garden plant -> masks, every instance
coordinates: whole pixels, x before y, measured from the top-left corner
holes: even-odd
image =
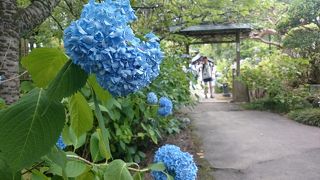
[[[30,74],[34,84],[24,87],[24,94],[20,100],[10,106],[1,106],[0,117],[0,179],[39,179],[60,178],[125,180],[136,179],[143,179],[146,172],[153,171],[154,179],[184,179],[183,174],[190,173],[189,179],[196,179],[197,168],[190,154],[182,151],[174,145],[166,145],[157,151],[162,154],[155,157],[155,163],[145,167],[140,167],[139,162],[146,156],[140,149],[150,143],[157,144],[162,135],[179,131],[179,121],[172,116],[174,105],[189,103],[189,99],[184,97],[188,95],[188,78],[183,71],[165,71],[160,75],[160,64],[165,61],[164,66],[173,64],[175,57],[169,54],[165,57],[161,49],[158,37],[150,32],[143,37],[137,38],[129,24],[137,19],[131,6],[129,0],[119,1],[106,0],[100,3],[91,0],[83,8],[80,18],[72,23],[64,31],[64,43],[65,55],[62,49],[52,48],[42,48],[36,49],[29,55],[23,58],[22,65]],[[175,83],[182,84],[181,92],[159,87]],[[181,162],[173,165],[174,158],[180,158]],[[173,72],[179,80],[169,79]],[[172,158],[172,152],[177,155]],[[149,84],[159,77],[154,83]]]

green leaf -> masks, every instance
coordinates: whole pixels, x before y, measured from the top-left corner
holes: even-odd
[[[56,77],[50,84],[48,88],[48,97],[51,99],[55,99],[60,100],[65,97],[69,97],[70,96],[82,88],[85,84],[87,80],[88,76],[88,74],[77,65],[73,64],[71,60],[69,60],[60,71]]]
[[[133,177],[133,180],[143,180],[143,173],[139,172],[136,172]]]
[[[72,96],[69,102],[69,106],[70,116],[71,127],[76,136],[79,137],[83,134],[92,129],[93,125],[93,114],[91,109],[87,101],[84,96],[80,93],[78,92]]]
[[[100,104],[99,105],[100,111],[105,112],[107,112],[108,114],[109,110],[110,109],[108,109],[104,106]],[[92,110],[95,110],[95,106],[93,102],[90,102],[89,105]]]
[[[90,169],[87,165],[82,162],[78,161],[68,161],[66,166],[65,170],[67,177],[75,177],[79,176],[84,173],[88,172]]]
[[[26,93],[30,91],[35,88],[35,85],[30,81],[23,81],[20,85],[20,89],[22,93]]]
[[[105,131],[102,132],[101,129],[98,128],[97,130],[99,141],[99,149],[101,153],[107,160],[111,158],[112,157],[110,149],[109,139],[108,137],[108,133]]]
[[[95,113],[98,121],[99,127],[101,129],[97,129],[98,135],[100,141],[99,142],[100,151],[102,151],[102,153],[106,159],[107,160],[111,158],[112,157],[110,149],[109,140],[109,138],[106,127],[105,128],[105,123],[103,118],[101,110],[100,110],[98,102],[96,96],[95,92],[93,90],[93,97],[95,108]]]
[[[86,138],[86,133],[83,134],[79,137],[77,137],[73,131],[73,129],[71,127],[67,126],[65,126],[63,130],[62,135],[64,141],[66,145],[73,145],[75,149],[77,149],[83,145],[85,144]]]
[[[45,159],[46,159],[58,165],[62,168],[65,168],[67,161],[66,153],[63,151],[59,149],[55,146],[54,146],[49,154],[47,154]]]
[[[109,164],[107,169],[106,170],[104,175],[104,179],[111,180],[133,180],[133,179],[129,171],[125,162],[121,160],[118,159],[113,161]]]
[[[170,174],[166,173],[165,173],[167,177],[167,180],[174,180],[174,179]]]
[[[0,151],[8,164],[13,169],[11,170],[16,171],[29,166],[50,151],[52,147],[56,142],[63,128],[65,120],[65,112],[62,104],[54,101],[49,101],[44,90],[38,88],[33,90],[28,94],[23,97],[16,103],[10,107],[0,112]]]
[[[148,170],[149,169],[153,171],[164,171],[166,169],[165,165],[161,162],[157,163],[151,164],[148,166]]]
[[[77,149],[84,145],[86,141],[87,134],[85,133],[83,134],[79,137],[78,138],[70,127],[69,130],[69,134],[72,142],[72,146],[73,145],[75,149]]]
[[[104,159],[101,154],[100,152],[99,145],[99,140],[98,133],[96,132],[91,135],[90,144],[90,149],[91,157],[94,163],[95,162],[99,161],[103,159]]]
[[[54,163],[49,163],[49,170],[46,172],[53,174],[53,175],[57,175],[62,176],[62,168],[58,165]]]
[[[42,173],[38,170],[32,170],[32,178],[30,179],[35,180],[49,180],[49,178],[47,177]]]
[[[10,168],[3,158],[0,155],[0,177],[4,179],[13,179],[13,175],[10,169]]]
[[[158,139],[153,129],[152,128],[151,126],[148,130],[148,132],[153,142],[156,144],[158,143]]]
[[[95,92],[97,96],[101,102],[105,102],[112,99],[113,98],[111,94],[106,90],[104,89],[97,83],[96,78],[94,75],[90,75],[88,79],[88,81],[91,86]]]
[[[70,133],[70,127],[67,125],[65,125],[62,132],[62,138],[64,142],[64,144],[69,145],[73,145],[72,140]]]
[[[31,75],[33,80],[38,87],[46,87],[54,78],[65,63],[67,61],[67,57],[65,55],[60,49],[54,48],[37,48],[32,51],[28,56],[22,58],[22,59],[21,63],[24,68],[26,68]]]
[[[137,154],[134,156],[134,162],[139,163],[141,162],[140,156]]]
[[[94,180],[95,179],[95,175],[91,172],[89,172],[91,171],[87,172],[81,175],[76,178],[78,180]]]

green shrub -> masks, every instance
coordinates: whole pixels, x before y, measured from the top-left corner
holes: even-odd
[[[320,127],[320,108],[306,108],[308,109],[303,109],[291,111],[288,115],[290,118],[298,122],[308,125]]]
[[[192,81],[194,77],[191,72],[183,72],[183,64],[182,60],[179,56],[167,54],[166,58],[161,65],[161,70],[160,74],[155,81],[151,84],[147,90],[155,93],[160,96],[165,96],[169,98],[173,101],[175,107],[180,107],[185,105],[189,105],[195,103],[190,99],[191,93],[189,88],[190,86],[190,81]]]
[[[269,110],[273,112],[282,113],[288,112],[289,111],[289,107],[284,103],[279,102],[275,101],[272,99],[266,98],[268,99],[263,99],[252,102],[249,103],[244,105],[244,108],[252,110],[261,110],[261,111],[265,110]]]
[[[306,81],[308,66],[309,68],[308,60],[302,58],[298,59],[291,58],[285,55],[275,53],[269,57],[265,57],[257,66],[248,64],[242,68],[242,73],[241,80],[248,86],[249,90],[253,91],[257,89],[262,89],[266,90],[266,97],[258,102],[250,103],[252,104],[247,107],[252,109],[269,110],[282,113],[283,112],[288,112],[292,110],[299,109],[303,108],[310,105],[306,99],[310,94],[307,85],[305,85]]]
[[[5,108],[6,104],[5,106],[5,102],[1,97],[0,99],[0,109],[1,109]]]
[[[215,87],[214,85],[214,92],[217,93],[223,93],[223,90],[221,86],[216,85]]]
[[[252,102],[248,103],[242,106],[246,109],[257,110],[261,110],[261,111],[265,110],[269,110],[273,112],[280,113],[287,113],[292,110],[298,109],[302,109],[304,107],[311,107],[312,105],[306,101],[306,100],[301,97],[295,97],[290,96],[286,97],[282,97],[282,99],[270,98],[266,98],[262,99]]]

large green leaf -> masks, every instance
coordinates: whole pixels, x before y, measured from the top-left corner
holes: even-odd
[[[67,177],[75,177],[79,176],[84,173],[89,171],[90,169],[87,165],[80,161],[68,161],[66,166],[65,170]]]
[[[97,131],[98,136],[99,140],[99,149],[101,153],[106,159],[107,160],[108,160],[112,157],[110,149],[109,138],[108,133],[105,129],[105,131],[100,131],[102,130],[98,128]]]
[[[73,131],[73,129],[71,127],[67,126],[66,125],[62,132],[62,136],[64,141],[66,145],[70,145],[74,146],[75,149],[77,149],[84,145],[86,141],[86,138],[87,134],[85,133],[83,134],[79,137],[77,137]]]
[[[57,140],[63,128],[65,120],[65,114],[63,105],[57,102],[49,101],[44,90],[36,88],[26,95],[19,101],[10,107],[0,112],[0,151],[8,164],[14,172],[16,171],[29,166],[36,161],[42,156],[48,153]]]
[[[63,151],[59,149],[55,146],[51,149],[51,152],[47,154],[44,158],[46,160],[50,162],[54,163],[58,165],[62,168],[65,168],[67,161],[66,153]]]
[[[95,108],[95,114],[97,118],[99,126],[99,127],[97,130],[98,135],[99,139],[99,145],[101,153],[103,154],[106,159],[107,160],[108,160],[112,157],[110,149],[109,138],[107,130],[105,126],[105,122],[100,109],[99,106],[96,96],[95,92],[93,92],[93,97]]]
[[[64,97],[68,97],[70,96],[82,88],[85,84],[87,80],[88,76],[88,74],[78,66],[72,63],[72,61],[68,61],[60,71],[54,80],[50,83],[47,94],[50,99],[55,99],[60,100]]]
[[[98,133],[96,132],[91,135],[90,144],[90,151],[91,157],[93,162],[102,161],[100,160],[104,159],[100,152],[99,144],[99,140]]]
[[[88,79],[88,81],[91,86],[95,92],[97,96],[102,102],[106,102],[108,100],[112,100],[113,97],[112,96],[108,91],[104,89],[97,83],[96,78],[94,75],[90,75]]]
[[[143,180],[143,173],[141,172],[136,172],[133,176],[133,180]]]
[[[3,156],[2,158],[0,153],[0,177],[4,179],[13,179],[13,175],[11,171],[8,166],[8,165],[3,158]]]
[[[26,68],[31,75],[33,80],[38,87],[45,87],[52,81],[59,71],[63,66],[67,60],[67,58],[63,52],[59,49],[55,48],[37,48],[32,51],[28,56],[24,57],[23,57],[21,62],[24,68]]]
[[[91,109],[88,103],[85,98],[82,94],[78,92],[71,97],[69,105],[71,128],[72,128],[74,133],[79,137],[86,132],[92,129],[93,125],[93,114]]]
[[[111,180],[133,180],[133,179],[129,171],[125,162],[121,160],[118,159],[113,161],[108,165],[108,167],[105,172],[104,177],[104,179]]]

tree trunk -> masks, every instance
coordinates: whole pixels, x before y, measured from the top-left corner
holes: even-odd
[[[14,79],[13,78],[18,75],[19,65],[19,35],[17,26],[15,24],[14,17],[17,12],[16,2],[12,0],[2,0],[0,3],[0,28],[1,26],[0,33],[0,76],[2,73],[2,80],[12,79],[14,80],[5,82],[0,84],[0,97],[4,99],[9,105],[19,99],[19,79]]]
[[[4,99],[7,104],[13,103],[19,99],[19,88],[20,82],[18,77],[19,69],[19,38],[32,30],[39,25],[50,15],[53,10],[55,6],[57,6],[60,0],[33,0],[31,4],[26,8],[18,11],[18,8],[16,4],[16,0],[1,0],[0,3],[0,74],[3,78],[0,79],[0,97]]]
[[[320,53],[315,53],[311,55],[310,69],[309,82],[311,84],[320,84]]]

